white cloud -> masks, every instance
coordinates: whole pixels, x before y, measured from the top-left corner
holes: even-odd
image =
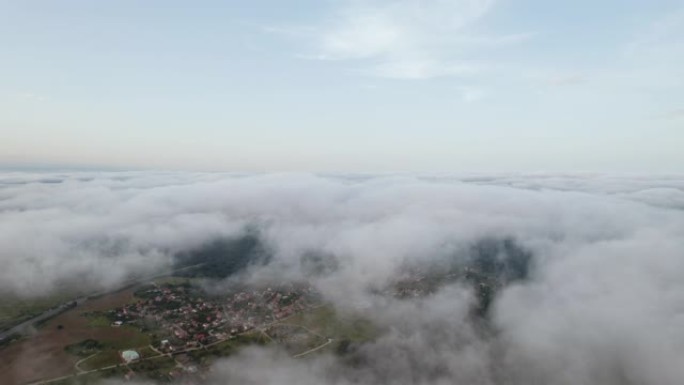
[[[76,282],[84,287],[114,285],[132,273],[149,272],[167,265],[176,251],[190,249],[218,237],[239,235],[246,224],[256,224],[273,256],[272,263],[253,272],[253,278],[302,276],[301,255],[311,251],[338,258],[338,268],[327,276],[309,279],[340,312],[356,308],[385,331],[376,339],[358,347],[355,365],[326,354],[311,360],[294,360],[279,352],[250,349],[215,365],[208,383],[309,384],[531,384],[567,385],[584,384],[680,384],[684,369],[679,363],[684,355],[684,281],[684,259],[683,176],[559,175],[472,175],[368,177],[364,178],[305,175],[243,175],[142,172],[138,173],[0,174],[0,290],[32,295],[48,293],[59,282]],[[429,263],[439,258],[459,258],[459,251],[486,237],[510,237],[533,253],[532,277],[503,289],[492,305],[492,334],[469,318],[472,290],[461,284],[447,285],[432,296],[405,301],[375,294],[368,289],[390,283],[408,262]]]
[[[515,44],[527,39],[532,35],[524,33],[499,36],[484,36],[475,32],[475,28],[494,6],[493,0],[442,0],[430,1],[410,0],[345,1],[329,18],[315,27],[308,37],[312,52],[299,56],[311,59],[345,61],[362,68],[362,72],[375,76],[400,79],[423,79],[452,76],[462,76],[477,73],[482,65],[469,60],[465,51],[507,44]],[[306,28],[297,27],[293,29],[300,36],[308,35],[300,32]]]

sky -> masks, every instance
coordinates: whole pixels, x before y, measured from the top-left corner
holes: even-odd
[[[684,1],[621,0],[554,2],[538,0],[328,0],[176,1],[0,0],[0,165],[4,168],[84,168],[275,172],[302,171],[406,172],[447,171],[587,171],[664,173],[684,172]]]

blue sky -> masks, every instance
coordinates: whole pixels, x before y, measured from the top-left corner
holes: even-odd
[[[37,165],[240,171],[593,171],[684,172],[684,1],[563,1],[462,0],[218,1],[3,1],[0,7],[0,166]]]

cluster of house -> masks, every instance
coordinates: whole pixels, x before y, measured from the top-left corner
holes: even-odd
[[[209,296],[195,288],[185,285],[164,285],[150,287],[138,294],[144,299],[109,312],[113,327],[125,324],[133,324],[163,337],[158,344],[159,350],[165,352],[177,352],[228,339],[232,336],[266,324],[280,320],[315,305],[315,294],[309,285],[288,285],[275,288],[247,289],[236,291],[224,296]]]

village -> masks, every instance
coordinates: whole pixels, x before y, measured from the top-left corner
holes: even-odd
[[[221,296],[209,295],[197,287],[185,284],[150,284],[136,291],[135,296],[141,299],[133,303],[111,310],[107,314],[113,328],[128,325],[137,326],[142,331],[152,336],[152,344],[155,349],[163,353],[179,352],[212,344],[278,321],[308,309],[320,303],[318,296],[310,286],[303,284],[287,284],[263,288],[245,287],[237,289]]]
[[[166,276],[101,295],[96,295],[47,321],[40,329],[40,334],[57,342],[50,358],[65,363],[59,369],[32,374],[28,372],[17,384],[88,385],[110,378],[126,382],[147,381],[193,385],[203,383],[211,373],[214,362],[236,353],[245,346],[270,345],[296,358],[304,357],[326,349],[333,349],[338,336],[346,339],[346,334],[337,334],[330,327],[338,322],[333,309],[323,302],[321,295],[307,283],[270,283],[262,285],[215,285],[202,279],[173,276]],[[34,339],[22,339],[9,348],[31,343]]]

